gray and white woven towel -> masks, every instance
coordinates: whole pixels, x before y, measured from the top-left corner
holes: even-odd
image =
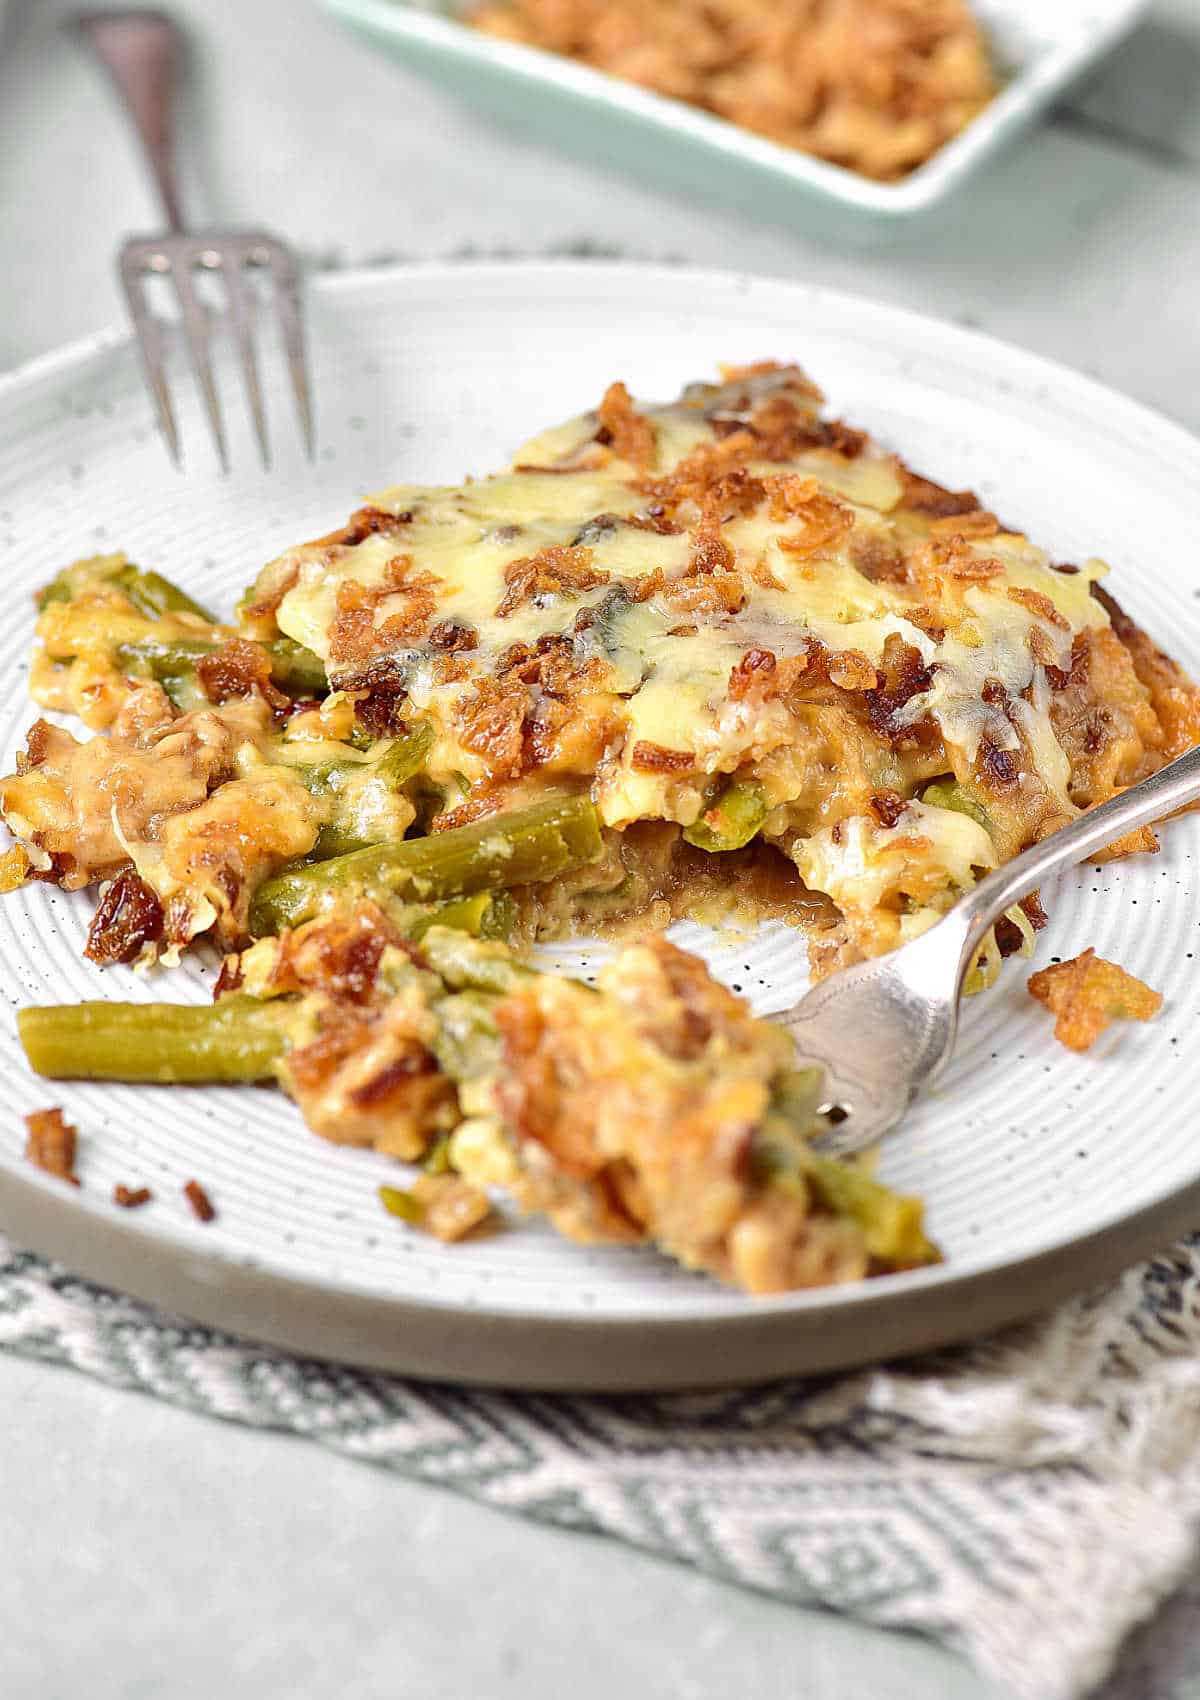
[[[1018,1700],[1076,1700],[1105,1679],[1124,1640],[1189,1574],[1200,1515],[1200,1236],[1043,1320],[966,1350],[823,1382],[797,1380],[731,1393],[642,1397],[550,1397],[424,1386],[394,1377],[301,1360],[182,1322],[0,1245],[0,1346],[76,1369],[223,1419],[288,1431],[361,1459],[557,1525],[606,1533],[741,1585],[933,1636],[960,1649]],[[1185,1688],[1129,1673],[1129,1654],[1119,1700],[1183,1700]]]

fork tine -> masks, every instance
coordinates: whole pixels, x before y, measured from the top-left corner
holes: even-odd
[[[146,302],[143,284],[145,275],[140,265],[133,260],[122,256],[119,268],[120,280],[134,327],[146,379],[154,405],[158,424],[173,463],[178,468],[181,463],[179,439],[166,378],[161,327]]]
[[[171,255],[171,273],[181,308],[183,329],[193,371],[205,405],[214,442],[222,470],[228,473],[229,463],[220,404],[210,357],[208,325],[204,309],[195,291],[191,257],[187,252],[174,251]]]
[[[308,458],[313,460],[315,452],[315,438],[312,405],[306,364],[300,279],[291,251],[284,244],[269,239],[263,245],[274,288],[277,313],[293,387],[301,430]]]
[[[241,255],[235,253],[221,268],[227,291],[234,335],[238,350],[243,383],[252,416],[264,469],[270,469],[269,443],[255,341],[256,304],[253,292],[245,275]]]

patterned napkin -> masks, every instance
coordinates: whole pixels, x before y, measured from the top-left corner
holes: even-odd
[[[921,1631],[963,1651],[1005,1692],[1022,1700],[1076,1700],[1105,1678],[1127,1634],[1181,1583],[1190,1563],[1200,1502],[1200,1235],[1037,1322],[965,1349],[828,1381],[795,1380],[737,1392],[619,1398],[529,1395],[430,1386],[289,1356],[168,1317],[0,1244],[0,1347],[61,1364],[220,1418],[298,1434],[349,1455],[560,1526],[604,1533],[783,1599],[831,1608],[879,1625]],[[1124,1659],[1111,1700],[1184,1700],[1161,1663],[1174,1638],[1161,1620]],[[1200,1647],[1188,1636],[1193,1679]]]

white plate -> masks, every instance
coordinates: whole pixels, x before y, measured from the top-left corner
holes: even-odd
[[[598,152],[637,177],[652,173],[763,213],[808,218],[816,205],[878,219],[904,218],[931,208],[967,180],[984,161],[1021,133],[1095,62],[1119,43],[1148,8],[1149,0],[974,0],[974,9],[986,28],[1005,83],[999,95],[979,117],[920,168],[898,183],[879,183],[769,140],[694,108],[553,54],[499,40],[457,22],[467,0],[322,0],[322,4],[383,48],[471,101],[539,133],[549,144]]]
[[[548,1386],[631,1387],[710,1383],[841,1365],[945,1342],[1032,1311],[1152,1250],[1200,1217],[1200,1151],[1195,1134],[1200,906],[1194,817],[1169,828],[1164,854],[1086,870],[1045,893],[1052,920],[1038,960],[1095,946],[1167,994],[1157,1022],[1118,1027],[1085,1058],[1069,1056],[1023,988],[1029,965],[1010,961],[994,992],[971,1003],[951,1076],[883,1151],[884,1177],[924,1195],[945,1266],[838,1290],[750,1302],[643,1252],[573,1248],[537,1224],[446,1249],[386,1216],[375,1199],[387,1162],[321,1142],[276,1092],[48,1085],[27,1073],[8,1018],[0,1026],[9,1103],[0,1121],[0,1222],[17,1242],[60,1256],[74,1269],[196,1317],[300,1349],[422,1374]],[[821,381],[841,416],[871,427],[921,469],[954,487],[968,485],[1066,560],[1100,552],[1114,563],[1113,590],[1188,663],[1200,664],[1197,444],[1180,430],[1078,376],[981,337],[888,307],[780,283],[670,269],[567,265],[440,267],[319,280],[311,313],[322,454],[313,469],[294,450],[283,391],[272,396],[281,461],[270,476],[254,470],[248,435],[235,436],[235,477],[214,471],[188,387],[180,378],[184,441],[197,447],[187,476],[173,472],[154,433],[133,350],[119,334],[78,346],[0,382],[0,536],[11,610],[0,640],[0,742],[11,753],[31,715],[23,693],[33,588],[71,556],[121,545],[223,607],[274,551],[338,524],[363,493],[393,480],[452,480],[491,468],[538,426],[592,404],[617,375],[643,396],[666,397],[719,362],[795,356]],[[87,997],[204,999],[211,970],[194,963],[149,984],[123,969],[93,970],[79,956],[91,902],[37,885],[0,901],[0,973],[9,1005]],[[713,955],[718,972],[770,1010],[800,987],[795,936],[776,931]],[[42,1175],[22,1161],[22,1111],[59,1102],[82,1130],[82,1192]],[[221,1214],[208,1228],[192,1220],[179,1188],[192,1175],[208,1186]],[[152,1186],[158,1202],[134,1214],[108,1203],[114,1181]]]

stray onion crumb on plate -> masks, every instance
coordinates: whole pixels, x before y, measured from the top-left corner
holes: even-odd
[[[1115,1019],[1147,1021],[1159,1012],[1163,996],[1118,966],[1098,956],[1091,947],[1077,956],[1032,974],[1027,984],[1031,995],[1056,1015],[1055,1037],[1068,1048],[1078,1052],[1087,1050]]]
[[[28,1134],[25,1152],[26,1159],[44,1171],[77,1186],[81,1184],[75,1171],[77,1129],[66,1121],[61,1108],[53,1107],[44,1110],[30,1112],[25,1118]]]
[[[203,1186],[196,1179],[191,1179],[183,1186],[183,1191],[195,1215],[201,1222],[208,1223],[215,1219],[217,1212]]]
[[[150,1188],[144,1186],[132,1188],[123,1183],[119,1183],[114,1186],[113,1201],[119,1206],[130,1209],[138,1208],[152,1201],[154,1195]]]

